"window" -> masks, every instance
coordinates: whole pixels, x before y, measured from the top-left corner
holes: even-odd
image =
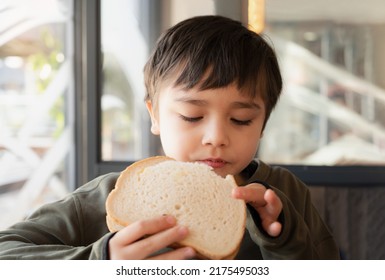
[[[270,120],[259,150],[259,157],[268,162],[296,167],[297,172],[302,170],[308,175],[317,170],[334,175],[327,182],[325,177],[316,178],[312,174],[315,183],[323,183],[344,182],[348,184],[366,183],[375,178],[383,182],[385,159],[385,85],[379,73],[383,72],[385,67],[385,58],[382,53],[383,40],[381,35],[385,30],[385,13],[375,5],[375,1],[363,7],[349,2],[349,9],[342,9],[335,3],[328,4],[323,2],[303,3],[299,0],[283,1],[266,1],[266,25],[265,32],[277,51],[284,80],[284,90],[280,101]],[[347,172],[342,178],[338,175]]]
[[[0,227],[5,227],[25,217],[31,211],[42,204],[60,198],[65,195],[74,184],[73,171],[70,164],[73,151],[72,139],[73,135],[73,118],[67,104],[72,103],[73,93],[72,60],[72,4],[71,0],[61,1],[39,0],[41,1],[6,1],[0,4],[0,160]]]
[[[155,0],[109,1],[81,1],[75,2],[76,34],[76,83],[77,87],[76,104],[77,119],[76,138],[78,150],[76,159],[77,181],[78,186],[100,175],[113,171],[121,171],[128,165],[139,158],[151,155],[155,140],[149,133],[149,122],[143,101],[144,95],[144,87],[142,73],[143,66],[153,42],[158,35],[159,23],[159,1]]]
[[[151,148],[149,140],[151,137],[148,118],[144,105],[144,97],[143,68],[150,51],[148,28],[150,23],[150,18],[143,18],[143,13],[149,9],[148,3],[139,0],[129,1],[101,1],[101,49],[102,55],[101,116],[101,161],[133,161],[149,155]]]

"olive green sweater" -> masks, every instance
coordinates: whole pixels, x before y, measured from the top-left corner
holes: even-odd
[[[109,193],[113,188],[120,173],[111,173],[94,179],[59,201],[45,205],[39,209],[24,221],[16,224],[6,230],[0,232],[0,259],[108,259],[108,241],[112,235],[107,229],[106,220],[105,202]],[[248,183],[258,180],[263,182],[275,191],[282,201],[283,205],[283,210],[280,216],[283,226],[281,234],[274,238],[267,235],[261,227],[258,216],[254,210],[249,208],[247,223],[247,229],[237,259],[339,259],[339,252],[336,243],[311,202],[309,191],[301,181],[288,171],[279,167],[271,167],[261,161],[251,162],[247,169],[242,173]]]

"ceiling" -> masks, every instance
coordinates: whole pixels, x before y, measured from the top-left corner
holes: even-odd
[[[385,23],[385,0],[265,0],[266,14],[267,21],[333,21],[343,23],[365,23],[378,24]]]

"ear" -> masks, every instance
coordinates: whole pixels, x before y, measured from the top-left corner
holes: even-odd
[[[153,106],[151,101],[146,101],[146,107],[149,113],[151,120],[151,132],[155,135],[159,135],[160,133],[159,124],[158,119],[156,115],[156,112],[154,112]]]

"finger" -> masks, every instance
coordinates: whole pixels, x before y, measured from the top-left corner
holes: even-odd
[[[115,241],[118,245],[123,246],[127,245],[142,238],[146,235],[148,235],[156,233],[172,227],[176,225],[176,220],[173,216],[165,215],[167,216],[162,216],[151,219],[138,221],[124,228],[117,233],[114,237]]]
[[[269,189],[265,192],[264,197],[265,201],[267,202],[266,209],[266,210],[272,218],[274,220],[276,220],[281,212],[282,210],[282,203],[281,201],[274,191],[270,189]]]
[[[264,215],[263,213],[264,219],[263,226],[266,231],[269,235],[274,237],[278,236],[281,232],[282,228],[282,224],[279,222],[277,220],[282,210],[282,203],[280,199],[272,189],[268,189],[265,193],[264,197],[267,203],[267,204],[264,208]]]
[[[155,257],[147,258],[150,260],[183,260],[190,259],[194,258],[196,254],[194,249],[193,249],[189,247],[182,247],[184,248],[179,248],[175,250],[170,251],[166,253],[154,256]]]
[[[263,185],[255,183],[248,185],[244,187],[239,187],[234,189],[232,194],[234,198],[239,199],[245,200],[247,202],[252,203],[254,207],[258,207],[266,205],[266,202],[264,196],[266,189]]]
[[[130,245],[125,247],[124,249],[127,260],[131,255],[135,259],[142,259],[146,258],[150,255],[172,244],[182,240],[188,235],[188,229],[183,226],[176,226],[157,233],[133,243]]]

